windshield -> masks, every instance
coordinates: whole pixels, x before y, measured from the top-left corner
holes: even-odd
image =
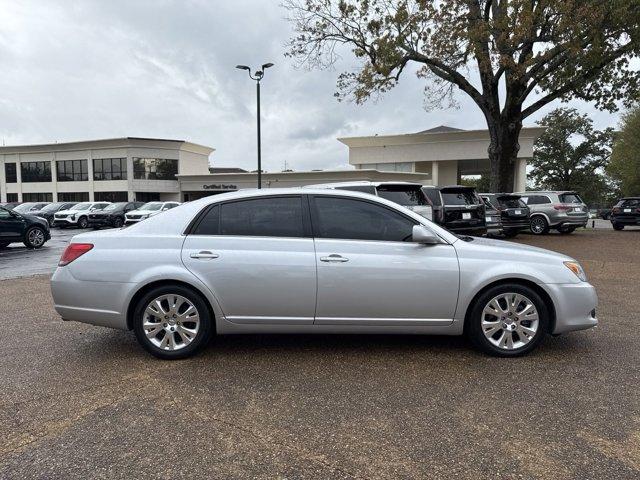
[[[162,206],[162,202],[151,202],[146,204],[139,208],[139,210],[143,210],[152,211],[159,210]]]
[[[404,206],[429,205],[428,201],[422,191],[419,187],[393,186],[378,186],[377,191],[379,197],[389,200]]]
[[[127,203],[112,203],[114,204],[110,204],[103,209],[103,211],[111,211],[121,209]]]
[[[91,203],[79,203],[69,209],[71,210],[78,210],[80,211],[89,209],[91,205]]]
[[[21,213],[24,213],[30,211],[35,205],[36,207],[36,203],[28,202],[30,203],[24,203],[19,205],[14,208],[14,211]]]
[[[48,212],[57,210],[62,204],[63,203],[53,203],[46,206],[41,209],[42,212]]]
[[[560,202],[564,203],[577,204],[581,204],[583,203],[579,196],[576,194],[570,193],[572,194],[563,194],[559,195],[559,198]]]
[[[471,190],[462,190],[460,191],[451,191],[453,192],[445,191],[441,192],[443,199],[445,205],[476,205],[478,202],[474,194]]]

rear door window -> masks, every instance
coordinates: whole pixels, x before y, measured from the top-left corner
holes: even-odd
[[[303,214],[302,197],[272,197],[244,200],[222,204],[220,210],[219,234],[223,235],[244,236],[295,237],[304,237]]]

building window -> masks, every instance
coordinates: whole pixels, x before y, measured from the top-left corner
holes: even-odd
[[[58,192],[58,202],[89,202],[89,192]]]
[[[65,160],[65,161],[56,161],[57,179],[58,182],[71,181],[88,181],[87,160]]]
[[[22,183],[51,182],[51,162],[47,161],[40,161],[36,162],[21,162],[21,177]]]
[[[105,158],[103,159],[94,159],[93,162],[94,171],[93,176],[94,180],[98,181],[107,180],[127,180],[127,158]]]
[[[178,172],[178,160],[174,159],[142,158],[136,156],[133,160],[134,176],[135,179],[153,180],[176,180],[175,176]]]
[[[115,192],[94,192],[94,201],[122,202],[128,202],[128,193],[125,191],[117,191]]]
[[[16,163],[6,163],[5,166],[5,171],[6,183],[17,183],[17,174]]]
[[[22,198],[23,196],[23,202],[52,202],[53,197],[51,193],[23,193]]]
[[[135,193],[135,201],[147,202],[156,201],[160,201],[160,194],[156,192],[139,192]]]
[[[6,194],[7,200],[7,202],[11,203],[14,202],[18,202],[18,194],[16,193],[8,193]]]
[[[413,173],[413,162],[399,162],[397,163],[380,163],[368,165],[365,165],[364,168],[371,168],[383,172],[398,172]]]

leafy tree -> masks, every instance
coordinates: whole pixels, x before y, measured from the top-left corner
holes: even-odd
[[[609,128],[603,131],[595,130],[591,119],[586,115],[580,115],[576,109],[559,108],[548,114],[538,123],[546,128],[545,132],[536,140],[533,160],[529,163],[533,168],[530,173],[530,177],[535,183],[537,187],[554,190],[577,190],[588,205],[597,205],[609,203],[607,194],[615,190],[611,182],[603,172],[610,159],[613,129]]]
[[[624,196],[636,196],[640,195],[640,107],[635,107],[623,116],[620,132],[616,135],[611,158],[607,171],[613,178],[619,182],[621,191]]]
[[[578,98],[594,102],[598,108],[615,111],[621,101],[627,105],[638,93],[640,72],[629,67],[629,60],[640,52],[640,0],[282,0],[296,31],[289,44],[288,54],[298,59],[301,64],[314,68],[331,67],[343,52],[343,47],[350,49],[359,61],[357,70],[339,74],[337,97],[351,97],[360,104],[373,95],[384,93],[397,85],[404,71],[415,65],[419,77],[424,78],[426,103],[432,106],[453,103],[453,94],[458,88],[473,100],[485,117],[490,137],[491,187],[493,191],[512,191],[516,158],[519,148],[518,139],[524,120],[552,101]]]
[[[482,176],[478,177],[461,177],[461,185],[474,187],[478,193],[490,192],[490,183],[488,177]]]

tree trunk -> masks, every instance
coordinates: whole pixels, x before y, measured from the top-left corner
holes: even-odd
[[[490,184],[492,192],[505,193],[513,192],[514,188],[515,174],[517,163],[517,156],[520,148],[519,141],[519,135],[522,128],[522,122],[519,120],[514,121],[501,116],[498,118],[488,119],[488,123],[490,138],[490,144],[488,150],[488,155],[490,163]]]

